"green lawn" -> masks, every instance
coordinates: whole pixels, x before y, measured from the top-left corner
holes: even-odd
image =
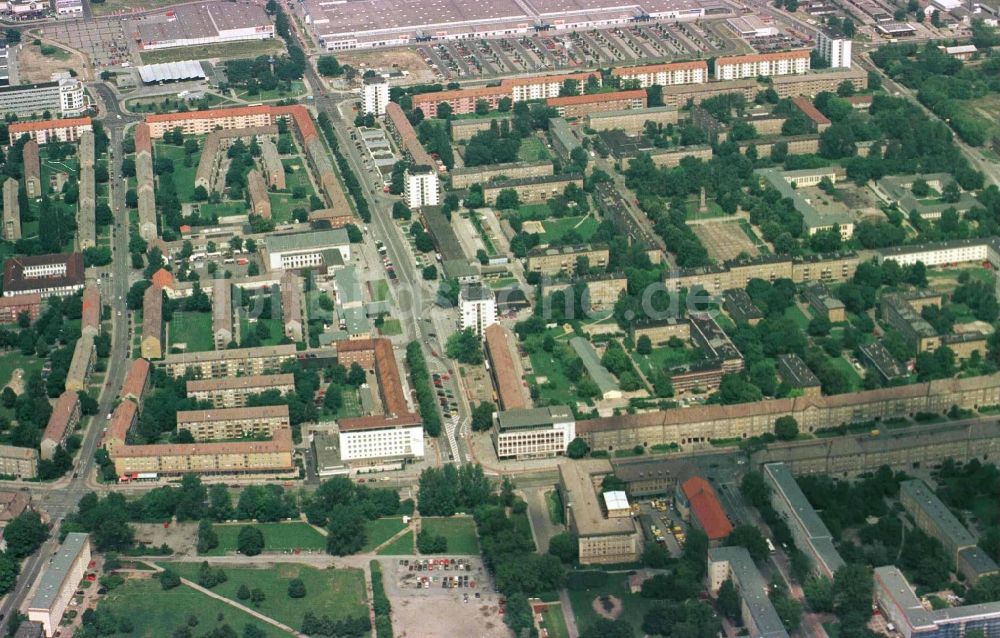
[[[168,326],[168,347],[180,346],[180,344],[186,344],[185,352],[202,352],[214,350],[214,339],[212,327],[212,313],[175,311]]]
[[[841,369],[849,380],[851,385],[851,391],[856,391],[860,389],[862,384],[862,379],[851,363],[842,357],[831,358],[832,363],[838,368]]]
[[[199,207],[199,214],[203,219],[218,218],[229,216],[244,215],[249,214],[249,208],[245,201],[227,201],[216,204],[206,203],[201,203]]]
[[[396,319],[385,319],[380,329],[382,336],[393,336],[402,334],[403,330],[400,321]]]
[[[263,532],[265,540],[265,552],[275,553],[292,551],[296,549],[320,551],[324,550],[326,546],[326,538],[311,526],[303,522],[290,522],[288,523],[258,523],[253,525]],[[213,526],[220,542],[218,546],[206,555],[224,555],[229,552],[235,552],[237,547],[237,537],[244,524],[225,524]]]
[[[377,552],[378,555],[397,556],[407,556],[416,554],[414,543],[413,531],[409,531]]]
[[[541,626],[547,630],[549,638],[570,638],[570,634],[567,627],[564,615],[560,604],[553,604],[545,607],[543,612]]]
[[[383,279],[380,279],[373,282],[372,287],[372,291],[373,301],[378,302],[386,301],[390,298],[389,285],[387,281]]]
[[[796,305],[792,305],[785,310],[784,315],[785,318],[790,319],[795,322],[796,325],[803,330],[807,330],[810,320]]]
[[[421,521],[422,529],[428,530],[431,534],[444,536],[447,540],[447,554],[461,554],[476,555],[480,553],[474,520],[470,517],[457,517],[441,518],[423,517]]]
[[[272,211],[272,218],[277,222],[290,221],[293,217],[293,211],[297,208],[304,208],[307,212],[310,208],[309,196],[316,194],[301,159],[297,158],[281,160],[286,170],[286,190],[269,193]],[[304,197],[297,199],[293,198],[293,193],[296,188],[304,189]]]
[[[649,376],[655,370],[677,367],[698,359],[700,355],[699,351],[684,346],[677,348],[672,348],[668,346],[654,348],[649,355],[642,355],[635,352],[630,353],[634,362],[644,375]]]
[[[14,370],[19,368],[23,370],[23,379],[26,379],[32,372],[40,370],[43,364],[43,359],[33,356],[25,356],[18,350],[13,350],[3,354],[0,358],[0,388],[4,387],[10,382]]]
[[[132,620],[136,630],[128,635],[140,638],[163,638],[172,635],[179,627],[186,626],[190,617],[198,619],[197,633],[203,635],[226,623],[241,636],[246,625],[252,625],[262,630],[267,638],[287,638],[286,633],[220,601],[214,599],[183,585],[164,592],[156,579],[141,580],[131,580],[111,591],[99,603],[100,608],[110,610],[116,618],[126,617]]]
[[[267,338],[261,340],[261,346],[268,346],[280,344],[284,337],[284,327],[280,319],[262,317],[257,319],[257,323],[264,323],[268,328],[268,334]],[[240,333],[242,339],[251,332],[256,330],[256,323],[252,324],[247,319],[243,318],[240,321]],[[273,303],[278,300],[275,299],[271,301]]]
[[[547,203],[539,203],[537,204],[522,204],[518,210],[518,217],[523,220],[544,220],[552,213]]]
[[[368,521],[365,526],[366,534],[366,542],[361,551],[364,553],[370,552],[380,545],[405,528],[401,518],[382,518],[371,521]]]
[[[182,47],[148,51],[141,53],[142,64],[152,64],[190,60],[246,58],[274,53],[283,52],[285,48],[282,40],[277,38],[262,40],[243,41]]]
[[[159,158],[166,158],[173,161],[173,180],[179,200],[183,203],[194,202],[194,182],[197,170],[198,155],[192,156],[191,166],[185,166],[185,152],[182,146],[163,143],[156,143],[154,147],[154,157]],[[202,137],[198,137],[199,143],[203,146],[204,141]]]
[[[280,563],[271,567],[258,569],[250,567],[222,566],[228,578],[226,582],[213,588],[212,592],[251,607],[250,601],[240,601],[236,593],[244,584],[248,589],[261,588],[266,599],[255,608],[262,614],[295,628],[301,627],[304,613],[311,612],[318,616],[326,615],[336,619],[367,615],[366,592],[363,572],[359,569],[320,570],[306,565]],[[197,582],[199,563],[169,563],[163,566],[168,566],[184,578]],[[297,577],[305,583],[306,597],[297,599],[287,596],[288,583]]]
[[[524,162],[546,160],[550,158],[549,152],[545,145],[539,138],[532,135],[523,139],[518,150],[518,160]]]
[[[555,220],[547,220],[542,223],[545,230],[541,235],[540,240],[543,243],[559,242],[570,230],[574,230],[580,237],[582,241],[587,241],[596,231],[599,225],[597,221],[591,216],[579,216],[575,217],[567,217]]]
[[[357,390],[352,387],[343,387],[341,394],[341,406],[335,413],[323,408],[323,416],[328,420],[334,420],[342,418],[357,417],[362,415],[360,401]]]
[[[529,375],[529,380],[534,380],[539,386],[540,397],[552,405],[572,405],[579,401],[573,385],[565,375],[560,364],[554,358],[551,354],[542,350],[529,354],[532,365],[533,375]],[[545,382],[540,381],[538,377],[543,377]]]
[[[237,91],[237,97],[244,100],[255,102],[273,101],[288,98],[300,96],[305,93],[305,85],[301,80],[296,80],[291,83],[290,89],[286,91],[281,87],[270,90],[259,90],[256,95],[250,95],[245,91]]]
[[[629,620],[635,636],[643,635],[640,628],[642,619],[650,608],[658,604],[657,600],[644,598],[637,594],[630,594],[628,586],[628,575],[620,572],[608,575],[608,580],[604,585],[590,589],[579,590],[569,589],[568,593],[572,606],[572,610],[581,633],[597,621],[599,617],[593,606],[594,599],[606,595],[615,597],[622,601],[623,611],[621,617]]]

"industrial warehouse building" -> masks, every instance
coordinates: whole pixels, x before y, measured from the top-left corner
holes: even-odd
[[[141,50],[149,50],[247,40],[256,40],[274,37],[274,28],[262,5],[245,2],[208,2],[200,4],[179,5],[166,11],[133,20],[130,25]]]

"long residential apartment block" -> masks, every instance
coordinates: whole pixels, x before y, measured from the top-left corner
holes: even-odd
[[[155,204],[155,190],[152,160],[152,147],[150,126],[145,123],[141,123],[136,126],[134,137],[136,156],[136,175],[138,202],[139,232],[142,238],[148,241],[157,238],[157,216]]]
[[[771,503],[786,521],[798,548],[809,556],[813,563],[813,568],[816,573],[832,579],[837,570],[845,564],[834,545],[832,535],[805,496],[788,467],[782,463],[772,463],[764,466],[763,471],[765,480],[771,489]]]
[[[262,393],[269,390],[276,390],[282,394],[286,394],[294,390],[294,374],[274,374],[267,375],[243,376],[187,380],[186,385],[187,397],[202,401],[209,401],[217,408],[233,408],[245,406],[249,396]]]
[[[177,430],[186,430],[191,433],[195,441],[203,442],[249,438],[271,437],[277,429],[290,427],[288,405],[283,405],[269,406],[229,408],[202,410],[178,411],[177,416]]]
[[[783,51],[770,53],[720,57],[715,60],[715,80],[731,80],[807,73],[810,69],[810,50]]]
[[[638,88],[647,88],[651,86],[665,86],[706,83],[709,79],[709,75],[707,61],[680,62],[616,68],[612,70],[612,76],[617,78],[624,83],[631,82],[637,82]]]
[[[886,620],[893,623],[897,632],[904,638],[945,638],[953,636],[966,636],[977,630],[983,636],[995,636],[1000,629],[1000,602],[973,604],[954,607],[949,606],[939,610],[927,609],[901,571],[895,566],[890,565],[874,568],[875,600],[885,615]]]
[[[172,354],[167,354],[163,360],[157,363],[169,374],[176,377],[184,376],[189,369],[202,378],[212,379],[226,377],[248,376],[279,373],[282,364],[295,358],[297,347],[293,344],[280,345],[254,348],[241,348],[207,352]]]
[[[49,562],[34,588],[34,593],[28,606],[28,620],[40,623],[46,636],[54,636],[58,631],[62,618],[83,578],[91,559],[91,548],[89,534],[74,532],[69,533]]]
[[[496,109],[501,99],[508,98],[513,102],[542,99],[549,99],[559,97],[567,81],[575,82],[576,92],[582,95],[587,82],[593,77],[600,81],[600,72],[580,72],[570,74],[537,76],[503,79],[499,87],[478,87],[433,93],[426,93],[413,96],[413,109],[420,108],[426,117],[436,117],[439,104],[446,103],[451,107],[453,114],[474,114],[478,102],[485,101],[492,109]]]
[[[40,146],[53,141],[65,142],[74,142],[80,139],[84,132],[92,132],[93,126],[90,116],[81,118],[63,119],[10,123],[8,130],[9,138],[11,144],[26,135]]]

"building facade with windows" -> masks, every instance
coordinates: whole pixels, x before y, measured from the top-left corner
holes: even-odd
[[[720,57],[715,60],[715,80],[733,80],[808,73],[810,66],[810,50],[794,50],[760,54]]]
[[[296,358],[296,346],[292,344],[252,348],[242,348],[196,353],[168,354],[157,364],[174,377],[182,377],[189,369],[202,379],[211,379],[227,377],[249,376],[280,373],[282,363]]]
[[[477,336],[484,337],[485,329],[497,321],[497,308],[495,296],[492,290],[486,286],[469,286],[462,289],[460,293],[460,306],[461,312],[460,325],[463,330],[472,329]]]
[[[440,186],[437,174],[433,166],[419,165],[421,166],[412,166],[405,171],[405,196],[407,205],[411,208],[421,208],[427,206],[437,206],[440,202]]]
[[[181,411],[177,412],[177,429],[190,432],[195,441],[202,442],[248,438],[271,437],[277,429],[290,427],[288,405],[276,405],[272,406],[245,407]]]
[[[76,79],[69,78],[45,83],[21,85],[0,86],[0,111],[21,116],[41,115],[46,111],[68,117],[80,115],[88,108],[89,102],[85,92],[83,83]]]
[[[249,396],[259,394],[269,390],[276,390],[283,395],[294,391],[294,374],[273,374],[201,379],[191,379],[186,382],[187,397],[202,401],[210,401],[215,408],[233,408],[244,407]]]
[[[84,575],[91,558],[91,548],[89,534],[74,532],[67,535],[36,584],[34,593],[28,607],[28,620],[41,624],[46,637],[50,637],[56,635],[61,620],[72,598]]]
[[[642,538],[631,516],[611,516],[598,494],[599,484],[604,477],[613,472],[610,462],[605,459],[581,460],[559,465],[559,487],[564,509],[564,517],[568,527],[578,538],[579,562],[583,564],[604,564],[625,563],[637,560],[643,549]]]
[[[367,116],[369,114],[379,117],[385,115],[386,106],[389,101],[389,85],[387,79],[379,75],[373,77],[364,79],[363,85],[364,97],[364,112]]]
[[[564,406],[551,406],[540,408],[531,408],[509,409],[495,414],[492,436],[498,459],[519,459],[552,457],[564,454],[568,446],[576,437],[575,418],[571,410]]]
[[[842,34],[832,32],[822,29],[818,31],[816,50],[820,57],[827,61],[831,68],[851,68],[852,62],[852,40]]]

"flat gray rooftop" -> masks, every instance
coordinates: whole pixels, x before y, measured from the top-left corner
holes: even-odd
[[[787,638],[788,634],[783,624],[767,594],[768,588],[767,584],[754,563],[747,549],[743,547],[731,546],[708,549],[708,560],[713,563],[724,562],[728,563],[731,578],[752,619],[758,633],[753,634],[766,638]]]
[[[952,545],[957,548],[976,546],[976,539],[953,514],[950,510],[930,488],[921,479],[915,479],[900,483],[900,496],[909,497],[919,508],[949,540]]]
[[[42,575],[30,605],[29,609],[49,610],[60,592],[72,566],[88,542],[89,535],[85,533],[69,533],[57,551],[51,559],[45,571]]]

